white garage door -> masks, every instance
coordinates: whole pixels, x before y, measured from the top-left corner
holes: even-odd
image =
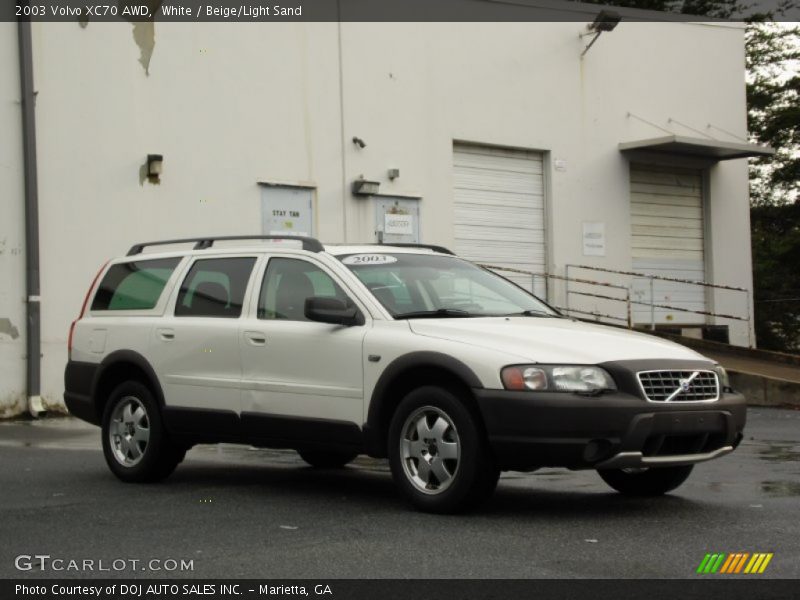
[[[637,272],[695,281],[705,281],[704,238],[702,176],[701,171],[631,165],[631,207],[633,268]],[[702,311],[706,310],[705,287],[655,280],[653,288],[655,303]],[[701,315],[666,309],[655,309],[655,323],[696,324],[705,322],[705,318]],[[634,299],[650,302],[650,287],[647,279],[635,279],[634,284]],[[634,320],[638,323],[649,323],[651,319],[650,308],[639,305],[634,305]]]
[[[455,250],[459,255],[476,262],[540,273],[545,273],[545,243],[543,162],[541,153],[461,144],[454,146]],[[533,279],[529,276],[500,271],[501,274],[531,291]],[[538,277],[534,292],[544,299],[546,287],[543,278]]]

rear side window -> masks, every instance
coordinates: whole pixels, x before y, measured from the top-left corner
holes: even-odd
[[[244,297],[248,281],[256,259],[249,257],[245,258],[231,258],[203,259],[195,262],[181,285],[175,309],[175,316],[213,317],[222,318],[238,318],[241,314]]]
[[[118,310],[148,310],[155,307],[168,280],[181,259],[177,258],[160,259],[136,261],[116,264],[110,267],[100,284],[91,306],[91,311]]]

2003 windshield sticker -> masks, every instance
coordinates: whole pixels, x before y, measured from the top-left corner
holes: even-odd
[[[356,265],[360,266],[367,265],[378,265],[389,264],[397,262],[397,258],[393,256],[384,254],[360,254],[356,255],[351,255],[344,258],[342,262],[347,265]]]

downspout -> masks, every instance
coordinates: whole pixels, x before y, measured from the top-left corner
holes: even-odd
[[[35,96],[33,76],[32,45],[32,30],[30,21],[18,20],[20,86],[21,90],[25,210],[26,299],[26,320],[27,324],[26,347],[27,351],[26,372],[27,408],[34,417],[44,411],[41,396],[41,343],[39,248],[39,226],[35,112]]]

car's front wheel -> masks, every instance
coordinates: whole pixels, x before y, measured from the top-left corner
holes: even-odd
[[[163,426],[157,404],[150,390],[139,381],[127,381],[116,387],[111,394],[106,405],[102,422],[102,442],[105,459],[112,472],[120,479],[127,482],[146,482],[160,480],[169,475],[184,458],[185,449],[175,445],[171,442]]]
[[[618,469],[598,470],[598,474],[612,488],[625,495],[632,496],[656,496],[665,494],[675,489],[685,482],[693,469],[693,465],[634,469]]]
[[[391,421],[388,439],[388,452],[394,480],[414,506],[421,510],[441,513],[456,512],[475,505],[489,497],[496,487],[499,474],[477,420],[459,398],[450,390],[434,386],[424,386],[410,392],[400,403]]]

